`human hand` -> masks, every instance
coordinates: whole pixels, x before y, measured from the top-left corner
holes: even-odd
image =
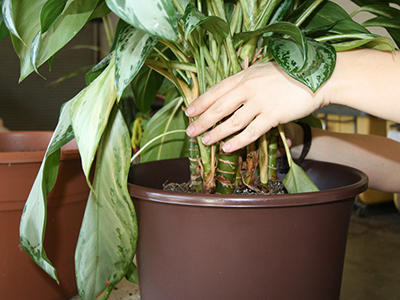
[[[205,145],[210,145],[240,131],[237,135],[224,144],[224,151],[232,152],[250,144],[266,132],[280,124],[285,124],[308,115],[328,104],[323,94],[323,88],[314,93],[305,86],[287,75],[274,61],[269,63],[257,64],[222,81],[203,94],[187,107],[186,114],[190,117],[200,116],[187,128],[187,133],[191,138],[201,134],[225,117],[230,116],[229,118],[204,135],[202,139]]]

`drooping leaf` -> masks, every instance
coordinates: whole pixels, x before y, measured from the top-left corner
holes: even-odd
[[[12,0],[2,0],[1,4],[3,5],[1,6],[2,12],[2,19],[9,32],[18,39],[20,40],[20,42],[26,45],[20,35],[17,29],[16,23],[16,19],[13,14],[14,11],[18,11],[12,6],[16,6],[14,5]]]
[[[128,129],[121,113],[115,106],[101,140],[96,160],[96,166],[93,185],[94,189],[90,194],[84,216],[75,255],[75,260],[78,289],[82,300],[101,299],[107,299],[110,293],[125,275],[130,267],[136,250],[137,231],[136,214],[127,187],[127,178],[129,170],[131,149]]]
[[[41,32],[44,33],[52,26],[53,26],[60,16],[65,7],[68,0],[48,0],[43,6],[40,13],[40,18]]]
[[[216,16],[206,16],[202,13],[192,4],[187,4],[185,12],[183,19],[185,36],[186,40],[190,35],[194,29],[200,26],[204,29],[212,33],[216,40],[220,42],[225,39],[229,32],[229,25],[222,19]]]
[[[89,174],[99,143],[108,121],[111,110],[116,100],[115,77],[114,78],[115,66],[114,56],[105,70],[87,87],[74,97],[71,103],[70,112],[71,120],[75,134],[82,162],[82,167],[89,184]]]
[[[173,1],[157,0],[106,0],[108,7],[117,15],[126,22],[134,27],[142,30],[152,35],[171,41],[175,40],[178,34],[177,25],[177,20]]]
[[[74,138],[69,112],[71,101],[68,101],[63,107],[61,111],[59,121],[51,139],[38,174],[36,178],[25,205],[20,225],[20,233],[21,245],[32,259],[49,275],[58,282],[57,273],[55,269],[47,257],[43,244],[44,239],[47,214],[47,196],[52,189],[56,181],[60,158],[60,148]]]
[[[118,100],[121,97],[124,90],[128,86],[144,64],[145,60],[154,47],[159,39],[140,30],[128,25],[121,33],[118,40],[115,52],[116,52],[116,68],[115,77]]]
[[[295,193],[299,193],[319,191],[318,187],[315,185],[309,177],[304,171],[301,167],[292,161],[292,164],[287,174],[283,181],[283,183],[289,194]]]
[[[131,84],[132,90],[134,96],[134,100],[137,107],[144,115],[148,114],[152,104],[165,78],[157,72],[147,66],[143,66],[133,80]]]
[[[152,117],[145,127],[141,143],[141,147],[154,138],[164,133],[179,129],[185,129],[187,126],[187,118],[181,108],[183,101],[182,97],[179,97],[162,108]],[[159,139],[143,152],[142,151],[141,160],[143,162],[163,159],[176,158],[186,156],[188,147],[188,138],[185,133],[177,133],[175,134],[171,134]]]
[[[41,35],[40,46],[40,50],[37,55],[36,64],[37,68],[49,59],[72,39],[81,29],[86,23],[97,5],[98,0],[93,1],[68,1],[66,6],[55,22],[46,32]],[[46,0],[24,1],[3,0],[6,1],[12,1],[12,12],[10,15],[11,21],[14,26],[14,31],[18,34],[20,38],[13,33],[12,38],[14,48],[20,60],[21,69],[20,76],[20,81],[27,77],[34,69],[31,60],[31,43],[37,35],[41,28],[40,19],[40,13],[43,5],[47,2]]]

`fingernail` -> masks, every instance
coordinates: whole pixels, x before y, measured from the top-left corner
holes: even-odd
[[[186,110],[185,111],[186,116],[190,117],[195,111],[195,108],[192,106],[188,106]]]
[[[209,134],[205,134],[202,138],[202,140],[203,144],[207,145],[207,144],[210,140],[210,135]]]
[[[222,147],[224,152],[229,152],[230,148],[231,150],[231,144],[229,142],[225,142],[227,143],[224,143],[223,147]]]
[[[193,125],[191,123],[191,126],[190,124],[186,130],[186,134],[189,136],[190,136],[194,133],[195,129]]]

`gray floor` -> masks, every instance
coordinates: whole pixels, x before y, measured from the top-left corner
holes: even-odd
[[[343,277],[341,300],[396,300],[400,299],[400,215],[391,202],[367,208],[367,217],[361,218],[354,213],[351,220],[348,239]]]
[[[375,206],[369,206],[366,217],[361,218],[354,213],[351,220],[346,253],[341,296],[340,300],[400,300],[400,214],[395,208],[393,203],[387,203]],[[123,280],[116,288],[110,296],[108,300],[140,300],[138,286],[127,281]],[[69,300],[80,300],[79,296],[75,296]]]

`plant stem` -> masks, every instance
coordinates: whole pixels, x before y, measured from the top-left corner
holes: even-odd
[[[277,168],[278,148],[278,135],[277,131],[273,129],[269,132],[268,151],[268,180],[276,180],[277,178]]]
[[[165,136],[172,134],[179,133],[184,133],[187,131],[183,129],[177,129],[179,130],[175,130],[167,132],[166,132],[152,139],[148,142],[137,152],[133,155],[131,159],[131,163],[133,163],[133,162],[141,153],[142,152],[147,148],[154,142],[159,139],[164,137]]]

